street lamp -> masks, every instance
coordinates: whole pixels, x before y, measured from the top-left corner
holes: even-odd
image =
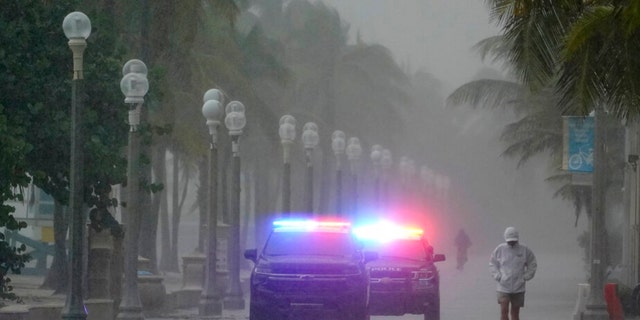
[[[295,139],[296,133],[295,131],[296,121],[294,117],[290,115],[285,115],[280,118],[279,133],[283,150],[283,179],[282,202],[282,212],[284,216],[289,216],[291,209],[291,176],[290,149]]]
[[[590,233],[590,277],[589,282],[590,288],[585,307],[584,319],[593,320],[607,319],[608,315],[605,301],[603,295],[605,276],[606,261],[603,261],[606,255],[606,234],[605,225],[606,203],[605,199],[606,185],[606,160],[607,162],[605,137],[606,131],[606,126],[604,121],[605,111],[602,105],[596,105],[594,112],[594,169],[592,175],[593,182],[592,189],[592,214],[589,227]]]
[[[70,178],[70,197],[69,202],[71,210],[71,249],[70,254],[71,266],[68,278],[70,282],[65,305],[62,315],[62,319],[86,319],[87,314],[82,295],[83,254],[84,250],[83,246],[85,222],[85,215],[83,211],[83,166],[84,162],[83,147],[83,140],[84,132],[82,123],[83,103],[82,99],[83,93],[83,53],[87,45],[86,40],[91,32],[91,25],[90,20],[84,13],[76,11],[67,15],[63,21],[63,31],[69,40],[68,44],[73,54],[72,104],[71,109],[71,137]]]
[[[123,77],[120,83],[121,90],[125,97],[125,103],[130,104],[128,117],[130,128],[129,132],[128,153],[127,184],[127,192],[128,196],[125,219],[125,240],[124,279],[125,283],[123,297],[119,308],[118,319],[144,319],[138,290],[137,277],[138,244],[139,232],[141,218],[138,201],[140,182],[139,162],[140,154],[140,134],[138,130],[140,123],[140,114],[145,95],[148,91],[147,68],[143,62],[137,59],[131,59],[123,67]]]
[[[383,147],[378,144],[372,146],[372,150],[370,156],[373,164],[374,174],[374,201],[377,207],[380,207],[380,173]]]
[[[362,148],[359,139],[356,137],[352,137],[348,139],[346,150],[347,157],[350,163],[351,174],[352,180],[352,193],[353,191],[352,200],[352,218],[356,218],[358,207],[358,188],[357,167],[357,163],[362,153]]]
[[[233,176],[231,197],[231,218],[229,252],[229,264],[230,284],[229,289],[224,300],[224,308],[231,310],[243,310],[245,305],[240,283],[240,261],[240,234],[239,230],[240,218],[240,168],[239,141],[242,130],[246,126],[245,107],[240,101],[231,101],[225,108],[226,115],[225,120],[225,125],[229,131],[232,141],[232,174]]]
[[[313,211],[313,164],[312,160],[313,150],[317,145],[319,141],[318,126],[313,122],[308,122],[303,126],[302,140],[304,147],[305,151],[306,163],[306,187],[305,200],[306,210],[308,214],[312,215]]]
[[[204,94],[202,112],[203,116],[207,119],[206,124],[208,127],[211,138],[209,149],[208,170],[208,181],[209,189],[207,193],[207,197],[208,221],[206,222],[207,228],[207,243],[206,247],[207,255],[205,279],[205,284],[201,294],[199,306],[199,316],[221,315],[222,311],[222,302],[218,293],[217,286],[217,195],[217,173],[218,169],[217,164],[218,155],[217,142],[217,129],[220,124],[220,118],[222,114],[223,93],[216,89],[210,89]]]
[[[383,205],[388,206],[390,199],[389,189],[390,179],[390,174],[389,172],[393,164],[392,155],[389,149],[383,149],[382,153],[381,162],[382,171],[383,179],[383,189],[382,191]]]
[[[341,215],[342,213],[342,175],[341,156],[345,153],[346,143],[346,136],[344,132],[339,130],[335,130],[332,135],[332,148],[336,157],[336,214]]]

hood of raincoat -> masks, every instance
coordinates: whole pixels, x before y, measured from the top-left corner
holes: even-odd
[[[504,233],[504,235],[505,241],[509,242],[510,241],[519,241],[519,234],[517,230],[513,227],[507,227]]]

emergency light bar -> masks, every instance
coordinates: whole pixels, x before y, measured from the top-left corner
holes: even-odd
[[[328,221],[306,220],[278,220],[273,222],[274,231],[305,231],[309,232],[313,231],[336,232],[346,232],[351,226],[350,222],[338,221]]]
[[[423,235],[423,230],[418,228],[412,228],[399,226],[388,222],[382,222],[380,223],[357,227],[353,231],[357,238],[361,240],[372,240],[382,242],[387,242],[395,240],[419,240]]]

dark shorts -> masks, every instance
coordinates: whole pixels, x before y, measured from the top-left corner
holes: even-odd
[[[497,292],[497,298],[498,304],[500,304],[505,301],[509,301],[513,307],[524,307],[525,296],[525,292],[513,293],[511,293]]]

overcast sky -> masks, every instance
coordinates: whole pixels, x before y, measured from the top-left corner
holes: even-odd
[[[498,28],[489,22],[489,12],[483,0],[322,0],[337,9],[344,20],[350,23],[352,39],[359,30],[363,41],[370,43],[379,43],[391,49],[397,61],[404,64],[409,61],[412,71],[423,67],[450,86],[456,86],[468,81],[482,65],[479,55],[470,48],[484,38],[498,34]]]

